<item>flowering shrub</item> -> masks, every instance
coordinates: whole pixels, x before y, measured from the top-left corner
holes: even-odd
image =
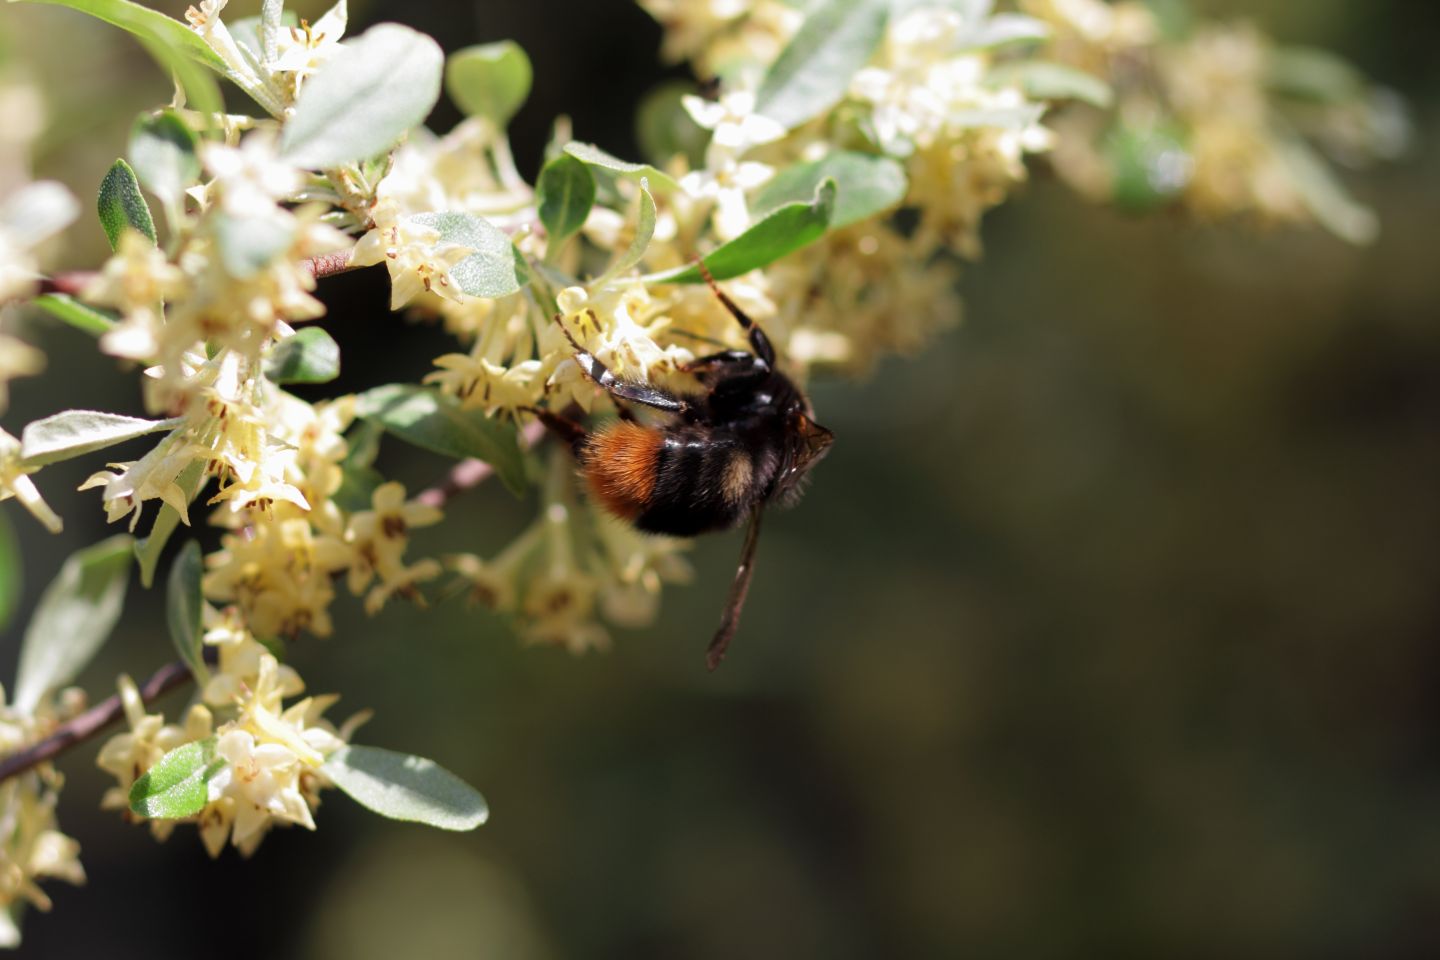
[[[487,816],[480,795],[429,760],[351,743],[364,714],[331,724],[335,696],[306,696],[306,682],[283,661],[284,643],[332,633],[330,606],[345,592],[368,612],[460,594],[511,616],[523,639],[584,652],[653,617],[663,584],[688,579],[683,542],[643,535],[600,513],[577,491],[567,451],[538,445],[537,412],[606,412],[612,403],[577,366],[566,333],[623,379],[683,390],[700,344],[744,348],[733,320],[704,284],[697,258],[768,331],[794,377],[862,375],[887,353],[912,353],[958,318],[957,271],[981,254],[980,220],[1025,181],[1034,157],[1086,196],[1137,210],[1174,209],[1199,218],[1318,224],[1355,243],[1374,237],[1374,215],[1349,198],[1328,164],[1383,158],[1404,146],[1405,118],[1393,99],[1323,52],[1274,47],[1249,25],[1192,23],[1138,1],[1022,0],[1002,10],[989,0],[640,0],[665,28],[664,58],[691,61],[702,85],[663,87],[639,107],[646,161],[623,160],[557,130],[533,184],[515,167],[505,129],[530,87],[530,61],[514,43],[488,44],[445,56],[430,37],[387,23],[350,38],[344,0],[311,25],[265,0],[259,16],[224,20],[226,0],[204,0],[180,22],[124,0],[46,0],[103,17],[136,35],[177,79],[173,102],[137,118],[126,152],[99,181],[98,215],[114,254],[92,273],[44,277],[36,249],[79,216],[80,204],[55,183],[0,183],[0,296],[9,312],[28,305],[92,335],[103,354],[138,363],[146,418],[68,410],[0,435],[0,499],[14,498],[51,532],[63,525],[35,482],[44,466],[142,437],[159,438],[137,460],[104,464],[84,484],[129,531],[72,556],[44,596],[26,632],[15,691],[1,718],[0,813],[11,825],[0,848],[0,940],[16,944],[22,904],[47,907],[40,879],[84,880],[76,844],[56,829],[57,753],[123,717],[129,728],[101,746],[97,763],[117,781],[101,802],[163,837],[190,822],[212,856],[229,843],[248,856],[275,825],[314,827],[321,792],[334,786],[380,814],[468,830]],[[333,380],[340,350],[321,327],[317,283],[334,272],[383,265],[391,280],[389,309],[442,325],[457,342],[427,377],[309,404],[284,388]],[[164,586],[179,661],[87,712],[73,682],[120,617],[132,565],[151,588],[168,542],[200,522],[224,531],[209,556],[191,539],[172,554]],[[441,521],[449,496],[491,474],[517,493],[538,482],[542,505],[532,524],[494,556],[425,556],[424,529]],[[414,495],[373,468],[382,437],[459,460],[451,483]],[[11,336],[0,336],[0,406],[9,379],[42,373],[44,355]],[[178,723],[147,710],[160,693],[193,678],[196,696]],[[467,118],[443,136],[422,126],[443,88]],[[242,89],[266,116],[224,113],[218,80]]]

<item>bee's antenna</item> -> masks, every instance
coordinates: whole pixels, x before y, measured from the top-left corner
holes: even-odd
[[[738,627],[739,620],[753,576],[755,555],[761,525],[762,507],[757,506],[751,516],[739,564],[723,614],[721,624],[707,650],[707,668],[714,671],[723,659]]]

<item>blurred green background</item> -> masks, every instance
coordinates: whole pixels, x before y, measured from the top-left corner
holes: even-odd
[[[1354,250],[1324,235],[1129,220],[1085,205],[1044,175],[986,223],[987,258],[965,274],[966,322],[915,361],[890,360],[870,382],[817,384],[815,406],[840,438],[802,507],[768,524],[757,585],[734,654],[714,677],[701,663],[740,545],[733,535],[696,544],[697,583],[667,592],[661,621],[597,657],[521,648],[497,619],[450,604],[425,616],[396,603],[371,622],[342,600],[334,639],[296,645],[293,658],[315,692],[343,691],[340,709],[376,708],[365,742],[432,755],[486,792],[493,820],[473,835],[448,835],[378,820],[336,794],[318,813],[319,833],[273,832],[250,862],[229,851],[213,864],[185,828],[163,846],[96,809],[103,782],[87,749],[65,758],[61,825],[81,841],[89,886],[48,885],[56,910],[26,918],[24,956],[109,958],[1042,957],[1119,956],[1419,957],[1440,955],[1440,282],[1432,231],[1440,215],[1440,70],[1433,52],[1440,10],[1411,0],[1213,0],[1205,13],[1252,16],[1283,40],[1333,47],[1412,101],[1419,137],[1408,159],[1355,181],[1385,222],[1378,245]],[[657,27],[625,0],[377,0],[351,4],[355,24],[397,19],[432,33],[449,49],[511,36],[532,54],[538,84],[515,129],[522,169],[532,175],[553,115],[572,114],[577,136],[632,156],[631,108],[659,77]],[[36,167],[89,197],[137,111],[169,97],[168,84],[124,35],[61,9],[4,7],[0,15],[7,57],[45,84],[52,114]],[[345,346],[344,389],[420,375],[447,340],[383,313],[384,277],[371,271],[327,281],[328,328]],[[50,353],[48,374],[16,383],[7,429],[66,406],[138,410],[136,382],[78,333],[37,322],[27,333]],[[26,611],[66,553],[103,535],[97,496],[67,494],[95,465],[49,467],[42,486],[68,523],[56,539],[7,506],[24,544]],[[470,494],[416,551],[492,550],[530,516],[497,488]],[[170,656],[157,599],[133,587],[128,616],[86,684],[98,699],[121,669],[144,672]],[[380,466],[416,486],[439,475],[442,462],[391,449]],[[71,231],[73,267],[98,263],[104,238],[90,220]],[[13,664],[18,629],[0,643],[0,664]],[[446,130],[456,115],[443,106],[431,123]]]

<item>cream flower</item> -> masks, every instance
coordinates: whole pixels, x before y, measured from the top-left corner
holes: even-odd
[[[45,355],[40,351],[13,337],[0,334],[0,413],[8,406],[9,395],[8,390],[10,381],[19,377],[32,376],[42,371],[45,365]]]
[[[423,293],[430,292],[450,300],[459,300],[463,295],[450,273],[451,269],[473,252],[469,248],[442,241],[437,230],[400,216],[394,201],[381,201],[373,212],[375,227],[357,242],[350,261],[357,267],[385,263],[392,282],[391,309],[398,310]]]
[[[383,483],[372,495],[373,510],[355,513],[350,519],[346,534],[346,542],[355,557],[349,569],[348,584],[352,593],[358,597],[373,581],[378,581],[365,597],[365,610],[371,614],[378,612],[389,597],[397,593],[411,599],[421,599],[415,585],[433,579],[441,573],[441,565],[431,558],[406,566],[403,559],[411,529],[433,525],[444,518],[439,508],[406,501],[404,487],[398,483]]]
[[[35,248],[61,231],[79,215],[79,204],[64,186],[51,180],[26,184],[8,196],[0,205],[0,303],[33,294],[39,276]]]
[[[63,528],[63,521],[46,505],[30,476],[40,468],[25,466],[20,456],[20,441],[0,428],[0,502],[14,498],[52,533],[59,533]]]

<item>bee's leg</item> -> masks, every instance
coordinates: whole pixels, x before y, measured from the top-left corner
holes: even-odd
[[[618,378],[594,356],[580,346],[557,315],[556,319],[575,351],[574,358],[586,376],[615,398],[627,400],[667,412],[682,413],[689,408],[685,401],[667,392],[648,385],[635,383]]]
[[[768,338],[760,326],[744,313],[724,291],[720,289],[702,258],[696,257],[695,264],[712,291],[731,314],[747,332],[750,343],[755,355],[769,367],[773,367],[775,363],[775,352]]]

